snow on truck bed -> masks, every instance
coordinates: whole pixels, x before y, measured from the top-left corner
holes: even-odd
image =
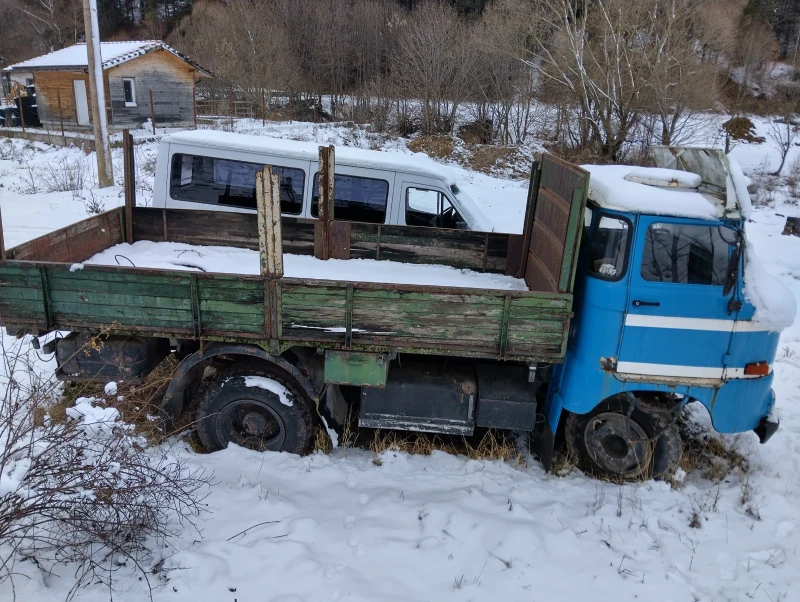
[[[497,274],[483,273],[441,265],[427,265],[365,259],[335,260],[323,261],[310,256],[283,254],[285,277],[297,278],[344,281],[505,290],[528,290],[524,280]],[[168,242],[137,241],[132,244],[119,244],[93,256],[82,264],[77,264],[72,268],[77,271],[84,265],[116,265],[158,269],[258,275],[260,271],[260,260],[258,251],[233,247],[199,246]]]

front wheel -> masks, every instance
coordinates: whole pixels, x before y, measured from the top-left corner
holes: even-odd
[[[300,386],[283,371],[275,367],[258,365],[252,366],[246,365],[233,368],[223,374],[207,391],[200,402],[197,411],[197,433],[204,447],[209,452],[225,449],[230,442],[257,451],[283,451],[302,454],[308,450],[311,442],[313,426],[310,400]]]
[[[674,470],[681,456],[681,441],[678,429],[673,421],[662,427],[660,417],[635,407],[630,412],[630,402],[626,399],[613,399],[602,403],[586,415],[569,414],[565,426],[565,436],[568,449],[578,458],[580,467],[589,474],[615,480],[629,480],[662,476]]]

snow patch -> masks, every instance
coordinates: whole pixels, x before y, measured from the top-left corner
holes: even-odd
[[[768,272],[759,260],[751,243],[747,240],[745,254],[745,266],[743,278],[745,286],[743,292],[746,299],[756,308],[752,321],[767,326],[772,332],[779,332],[793,324],[797,314],[797,302],[791,291],[779,280]]]
[[[644,184],[626,179],[633,171],[642,173],[649,170],[622,165],[582,165],[590,173],[589,198],[607,208],[653,215],[667,215],[712,220],[721,216],[717,206],[702,194],[693,190],[677,188],[661,188]],[[656,172],[671,172],[676,171],[660,169]],[[685,174],[690,172],[675,172]]]
[[[702,177],[694,173],[680,170],[661,168],[636,167],[624,178],[628,181],[652,186],[663,187],[698,188],[702,182]]]
[[[117,383],[113,381],[112,381],[110,382],[109,382],[105,385],[104,390],[105,394],[110,396],[117,395],[117,389],[118,391]]]
[[[524,280],[503,275],[477,272],[440,265],[409,264],[400,262],[365,259],[335,260],[322,261],[311,256],[285,254],[283,258],[285,277],[356,282],[372,282],[502,290],[528,290]],[[135,266],[158,269],[256,275],[260,273],[259,251],[232,247],[198,246],[166,242],[138,241],[132,244],[123,243],[112,247],[86,260],[85,264],[118,266],[115,256],[125,255]]]
[[[73,263],[70,267],[70,272],[74,272],[83,270],[85,264],[81,263]]]
[[[245,386],[264,389],[276,394],[282,404],[289,407],[293,406],[292,394],[280,383],[272,379],[260,376],[245,376],[244,378]]]

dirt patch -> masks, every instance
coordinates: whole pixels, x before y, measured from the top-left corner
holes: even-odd
[[[455,148],[454,139],[450,136],[421,136],[411,140],[408,144],[408,148],[414,152],[422,152],[432,157],[439,159],[455,159],[454,154]]]
[[[475,145],[466,145],[465,160],[466,166],[476,171],[490,175],[503,175],[515,178],[526,177],[530,171],[532,157],[527,153],[516,147],[489,145]]]

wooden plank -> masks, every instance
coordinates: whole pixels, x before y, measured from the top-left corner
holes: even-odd
[[[133,155],[133,139],[128,129],[124,129],[122,134],[123,144],[124,193],[125,221],[125,242],[134,243],[133,230],[133,208],[135,204],[135,195],[132,166],[134,166]]]
[[[318,169],[319,186],[319,228],[315,228],[315,257],[327,261],[331,256],[331,240],[330,231],[334,220],[335,178],[335,147],[331,145],[327,147],[319,147]]]
[[[257,216],[259,239],[260,273],[270,279],[283,278],[282,225],[280,207],[280,178],[278,174],[273,174],[270,166],[266,166],[263,170],[257,173],[256,182]]]

